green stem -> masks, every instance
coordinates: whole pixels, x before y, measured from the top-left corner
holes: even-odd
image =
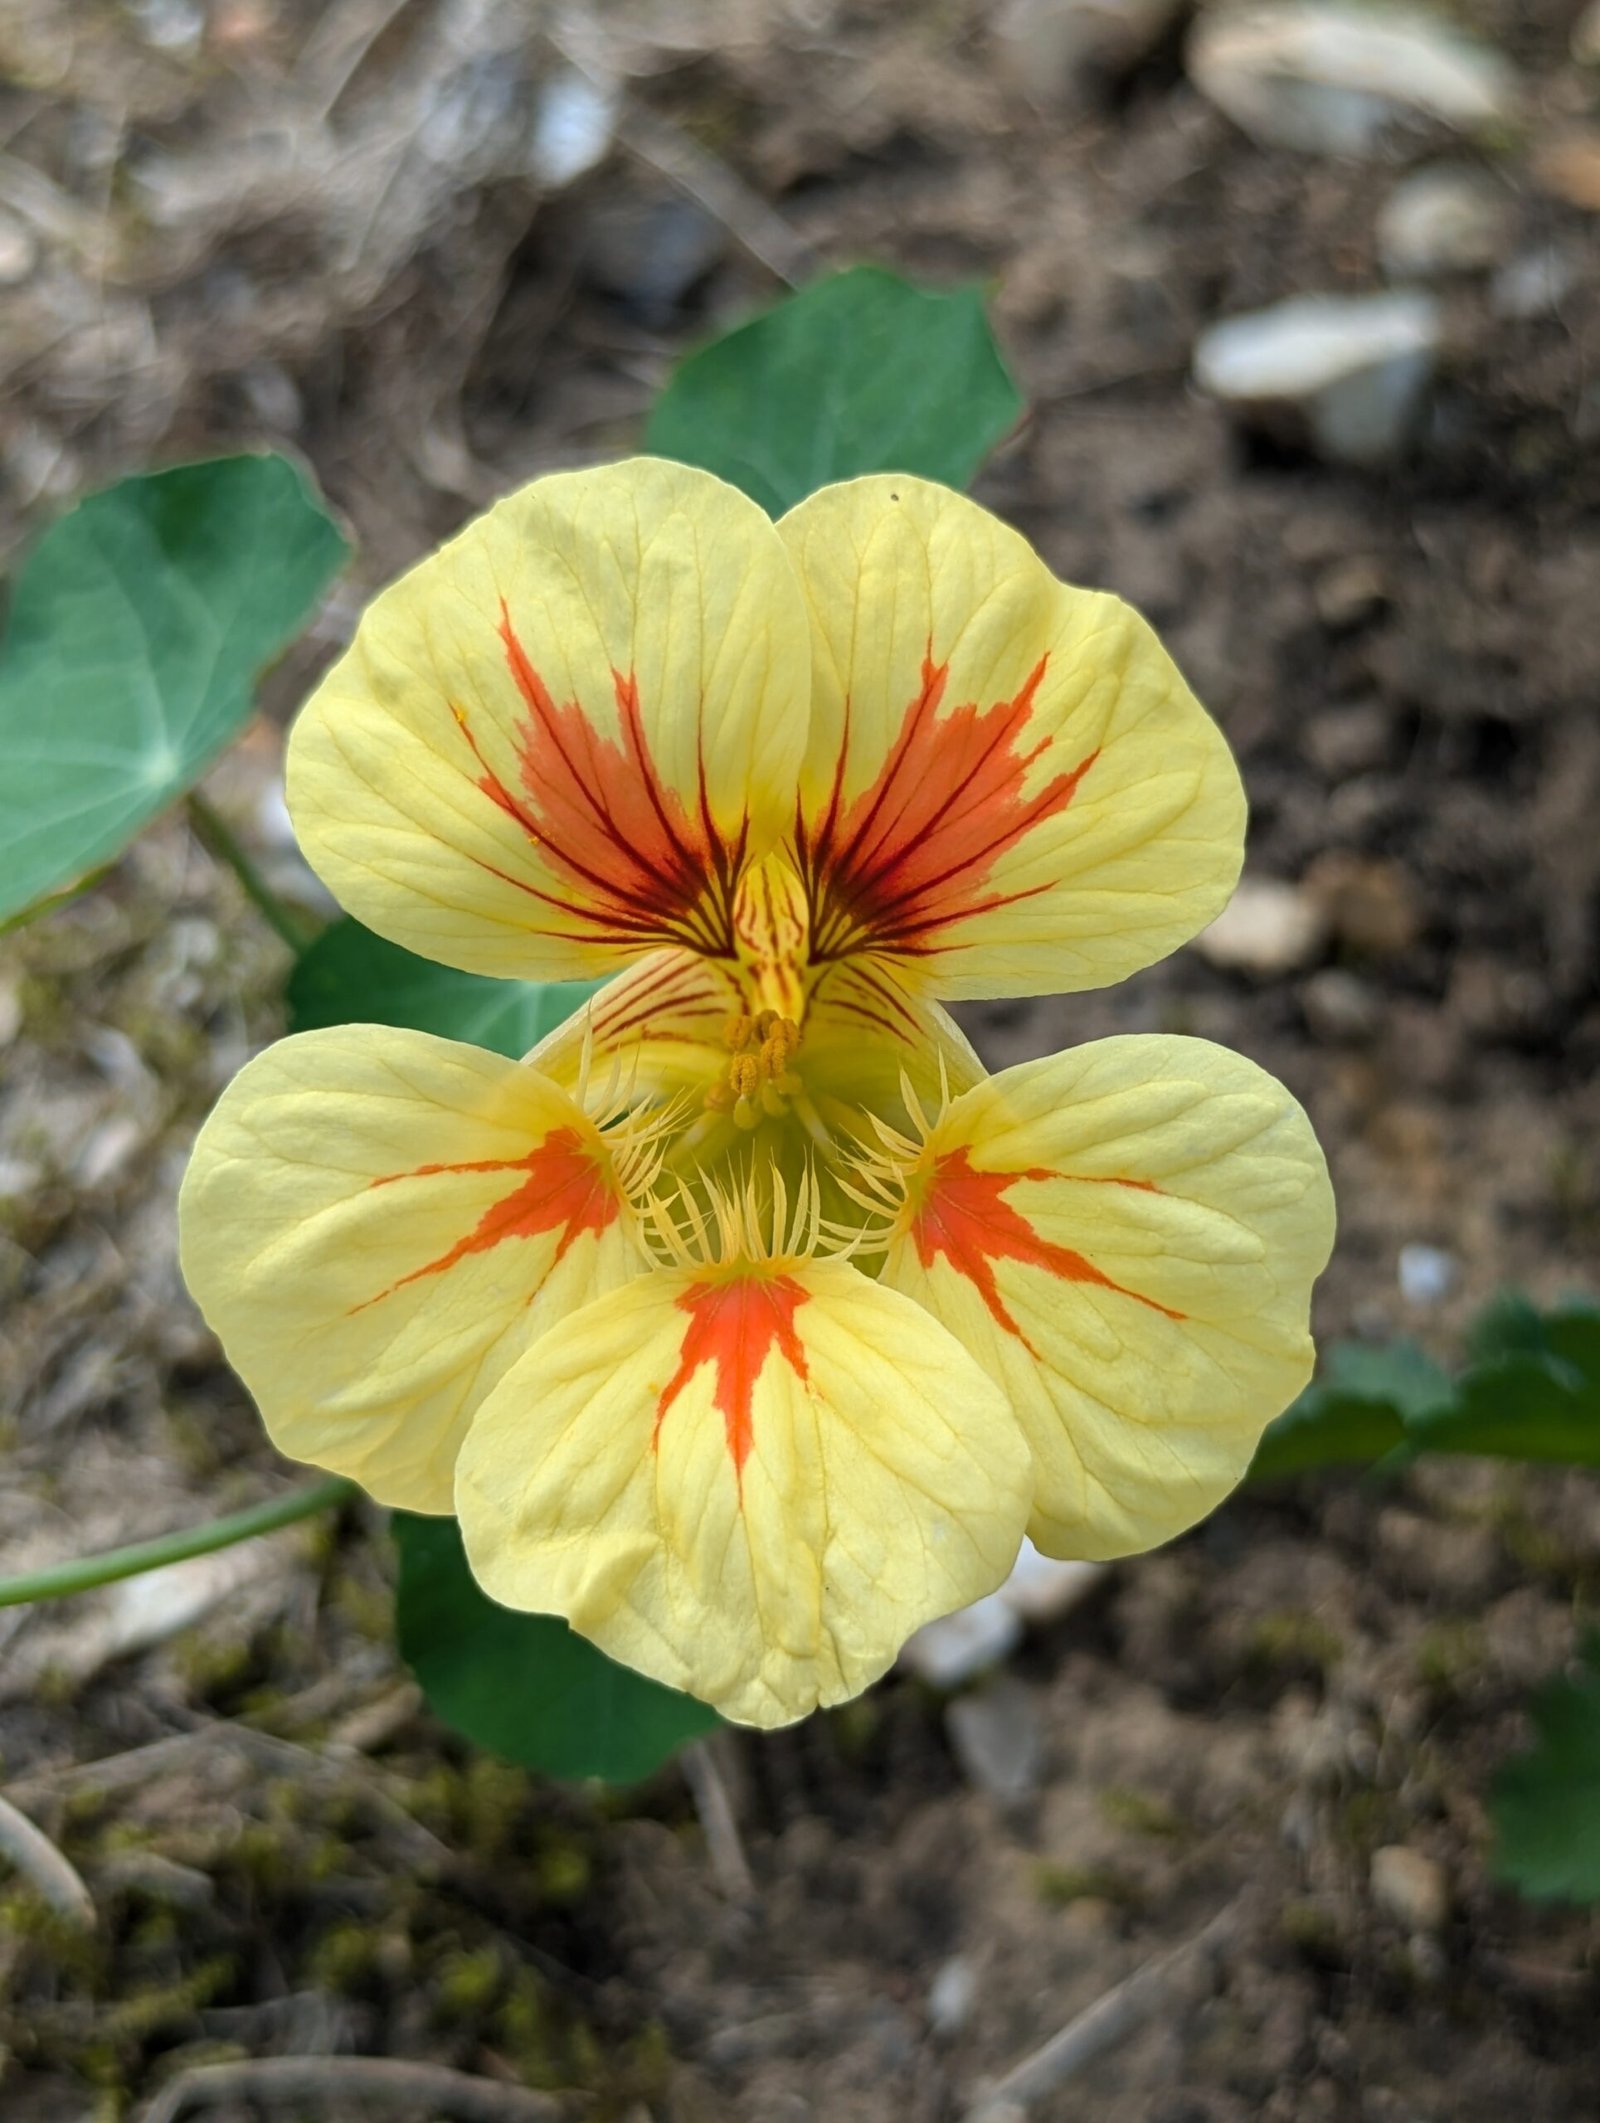
[[[198,790],[192,790],[186,799],[191,821],[200,839],[212,854],[227,863],[235,872],[245,892],[280,938],[298,955],[313,939],[277,896],[226,821]]]
[[[170,1564],[206,1554],[297,1522],[340,1503],[355,1493],[355,1484],[341,1477],[332,1477],[206,1523],[124,1547],[0,1579],[0,1607],[69,1596]]]

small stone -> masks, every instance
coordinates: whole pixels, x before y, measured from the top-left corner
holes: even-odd
[[[304,401],[294,379],[279,362],[260,359],[241,370],[238,380],[253,416],[271,431],[286,435],[298,432],[305,418]]]
[[[1458,1276],[1458,1268],[1453,1256],[1442,1249],[1419,1243],[1407,1243],[1400,1248],[1397,1264],[1397,1277],[1401,1295],[1406,1302],[1421,1307],[1431,1307],[1444,1301],[1454,1289]]]
[[[1333,564],[1318,577],[1314,587],[1314,598],[1319,617],[1331,630],[1342,631],[1355,627],[1382,609],[1389,600],[1382,570],[1371,560],[1354,557]]]
[[[1318,907],[1336,943],[1358,958],[1380,961],[1403,958],[1417,945],[1425,923],[1410,876],[1397,861],[1369,858],[1340,850],[1331,850],[1316,859],[1306,872],[1305,891]]]
[[[1328,1045],[1358,1045],[1368,1043],[1377,1036],[1382,1024],[1382,1005],[1377,995],[1361,977],[1343,968],[1327,967],[1311,975],[1301,989],[1301,1003],[1309,1029],[1318,1040]]]
[[[1516,73],[1497,52],[1455,31],[1437,16],[1401,7],[1370,8],[1308,2],[1203,9],[1189,43],[1187,69],[1196,87],[1260,144],[1316,153],[1373,156],[1396,130],[1432,120],[1469,135],[1495,129],[1512,117],[1516,100]]]
[[[1507,262],[1496,272],[1489,289],[1489,306],[1496,316],[1509,321],[1530,321],[1555,313],[1577,284],[1582,270],[1571,250],[1553,241]]]
[[[128,10],[145,41],[154,49],[186,57],[198,50],[206,31],[207,23],[206,9],[194,0],[129,0]]]
[[[1511,203],[1499,184],[1486,172],[1467,165],[1442,163],[1416,172],[1396,187],[1379,214],[1376,233],[1379,256],[1388,278],[1402,280],[1483,271],[1495,266],[1505,254],[1513,228]]]
[[[1001,77],[1040,110],[1074,102],[1098,84],[1114,85],[1134,73],[1177,25],[1185,0],[1010,0],[994,24],[996,60]]]
[[[1529,171],[1542,190],[1564,203],[1592,213],[1600,213],[1600,131],[1587,129],[1567,133],[1541,147],[1532,158]]]
[[[1195,939],[1195,948],[1208,963],[1225,970],[1244,972],[1259,978],[1276,978],[1306,968],[1319,956],[1326,939],[1326,920],[1317,905],[1298,887],[1281,880],[1248,877],[1242,880],[1227,908]]]
[[[675,196],[648,201],[624,200],[596,210],[588,222],[585,272],[591,283],[621,300],[648,328],[657,329],[672,321],[682,303],[723,257],[727,240],[723,226],[693,201]]]
[[[553,76],[543,85],[535,112],[529,159],[532,173],[548,187],[560,190],[604,161],[613,140],[620,103],[616,88],[569,68]]]
[[[1080,1603],[1104,1578],[1108,1567],[1104,1563],[1046,1557],[1025,1537],[1009,1578],[996,1595],[1027,1623],[1044,1623],[1058,1618]]]
[[[958,1954],[943,1963],[935,1975],[928,1991],[926,2011],[930,2031],[939,2039],[950,2040],[959,2035],[969,2022],[977,1991],[977,1972],[968,1957]]]
[[[1013,1677],[1001,1677],[976,1692],[955,1698],[945,1708],[946,1731],[961,1769],[971,1784],[1001,1805],[1017,1805],[1032,1796],[1038,1787],[1044,1752],[1043,1729],[1032,1689]]]
[[[112,1115],[90,1131],[73,1162],[73,1176],[78,1185],[88,1191],[120,1177],[145,1141],[145,1131],[129,1114]]]
[[[35,269],[39,254],[38,242],[28,225],[8,209],[0,208],[0,286],[15,286],[27,280]]]
[[[1248,424],[1311,446],[1330,461],[1376,467],[1396,457],[1415,430],[1442,340],[1442,317],[1436,300],[1423,292],[1410,290],[1356,297],[1308,295],[1222,321],[1205,331],[1195,347],[1194,374],[1197,385]]]
[[[1305,749],[1310,761],[1325,774],[1341,781],[1380,769],[1389,763],[1393,739],[1391,721],[1381,701],[1371,700],[1338,705],[1317,714],[1306,730]]]
[[[43,1168],[37,1162],[19,1157],[0,1154],[0,1201],[24,1201],[36,1193],[44,1183],[45,1175]]]
[[[900,1650],[899,1663],[929,1685],[942,1691],[955,1688],[1004,1659],[1021,1640],[1024,1625],[1016,1612],[997,1592],[918,1629]]]
[[[1373,1898],[1378,1907],[1408,1930],[1424,1934],[1438,1933],[1447,1924],[1450,1911],[1450,1888],[1443,1866],[1423,1853],[1405,1845],[1389,1845],[1373,1851],[1370,1875]]]

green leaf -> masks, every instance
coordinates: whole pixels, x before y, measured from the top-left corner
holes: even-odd
[[[141,826],[192,785],[249,716],[258,675],[302,629],[347,553],[346,543],[296,468],[280,456],[244,454],[129,479],[87,498],[48,530],[27,559],[15,585],[0,667],[0,916],[28,906],[83,872],[118,855]]]
[[[1497,1874],[1533,1900],[1600,1901],[1600,1636],[1587,1642],[1578,1678],[1557,1680],[1535,1698],[1531,1713],[1537,1737],[1531,1750],[1507,1764],[1497,1780],[1490,1805],[1498,1837],[1493,1866]]]
[[[489,1600],[470,1575],[456,1522],[396,1512],[392,1522],[399,1555],[397,1626],[399,1648],[436,1713],[471,1741],[530,1769],[556,1777],[633,1782],[651,1773],[679,1747],[719,1724],[715,1711],[611,1661],[557,1617],[516,1613]]]
[[[1335,1344],[1330,1351],[1324,1377],[1314,1382],[1265,1432],[1250,1471],[1250,1479],[1267,1479],[1333,1465],[1378,1461],[1407,1442],[1412,1422],[1426,1409],[1451,1396],[1448,1376],[1416,1345],[1402,1342],[1381,1347],[1352,1343]]]
[[[300,1031],[356,1021],[414,1028],[476,1044],[515,1059],[526,1053],[598,990],[599,983],[525,983],[486,978],[427,961],[374,934],[351,917],[331,925],[302,955],[291,974],[288,991],[291,1030]]]
[[[1522,1293],[1507,1290],[1495,1297],[1471,1326],[1468,1337],[1468,1355],[1472,1363],[1487,1363],[1512,1354],[1543,1351],[1547,1346],[1546,1323],[1535,1305]]]
[[[1018,418],[1023,402],[990,332],[980,291],[970,287],[944,293],[922,290],[881,269],[863,265],[819,281],[681,362],[650,416],[644,440],[649,452],[710,470],[738,487],[776,517],[826,483],[881,471],[901,471],[965,488],[982,461]]]
[[[1452,1403],[1427,1412],[1410,1426],[1410,1439],[1417,1448],[1580,1466],[1600,1466],[1600,1335],[1570,1323],[1563,1340],[1571,1358],[1552,1347],[1548,1355],[1515,1355],[1470,1369],[1460,1380]]]

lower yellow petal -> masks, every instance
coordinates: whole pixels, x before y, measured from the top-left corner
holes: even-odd
[[[190,1289],[285,1454],[355,1477],[383,1504],[426,1512],[450,1511],[455,1456],[473,1409],[552,1317],[622,1282],[638,1265],[610,1155],[594,1126],[566,1092],[526,1067],[478,1049],[409,1030],[347,1025],[284,1039],[248,1065],[228,1088],[199,1136],[179,1202],[181,1262]]]
[[[1296,1395],[1312,1371],[1309,1294],[1331,1248],[1335,1210],[1322,1155],[1306,1116],[1279,1083],[1241,1057],[1197,1039],[1123,1036],[1002,1072],[955,1101],[936,1126],[914,1174],[883,1278],[933,1311],[1006,1387],[1036,1458],[1036,1493],[1029,1534],[1047,1553],[1095,1558],[1138,1551],[1173,1536],[1208,1512],[1245,1472],[1264,1426]]]
[[[1011,1568],[1028,1508],[1029,1455],[1002,1393],[955,1340],[910,1302],[838,1260],[742,1262],[703,1270],[656,1270],[554,1325],[481,1406],[458,1461],[457,1505],[470,1565],[490,1596],[518,1609],[560,1613],[610,1655],[747,1723],[776,1726],[856,1694],[884,1671],[914,1628],[993,1589]]]

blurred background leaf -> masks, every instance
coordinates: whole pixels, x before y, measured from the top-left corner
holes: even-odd
[[[858,266],[819,281],[682,361],[654,407],[644,435],[648,452],[702,467],[736,485],[776,517],[828,482],[880,471],[905,471],[963,489],[1024,406],[990,330],[980,289],[927,292],[880,268]]]
[[[1408,1420],[1453,1391],[1448,1375],[1416,1345],[1404,1341],[1380,1347],[1347,1342],[1332,1345],[1323,1376],[1313,1382],[1265,1432],[1250,1471],[1251,1479],[1271,1478],[1330,1465],[1377,1461],[1406,1442]]]
[[[1553,1682],[1535,1697],[1531,1711],[1537,1739],[1529,1750],[1506,1765],[1496,1783],[1490,1807],[1498,1835],[1494,1864],[1497,1875],[1534,1900],[1600,1901],[1600,1637],[1589,1638],[1578,1676]]]
[[[470,1574],[456,1521],[396,1512],[392,1522],[399,1558],[396,1616],[399,1647],[435,1713],[470,1740],[530,1769],[561,1778],[598,1777],[625,1784],[647,1776],[683,1744],[719,1725],[712,1709],[611,1661],[557,1617],[517,1613],[490,1601]]]
[[[1370,1462],[1397,1450],[1449,1452],[1581,1466],[1600,1466],[1600,1307],[1577,1298],[1542,1313],[1525,1298],[1510,1293],[1496,1300],[1475,1326],[1470,1344],[1474,1360],[1453,1380],[1419,1348],[1404,1342],[1381,1346],[1339,1342],[1330,1349],[1323,1372],[1265,1432],[1250,1471],[1257,1480],[1333,1465]]]
[[[288,989],[290,1029],[297,1032],[355,1021],[413,1028],[468,1042],[519,1059],[594,994],[601,983],[522,983],[474,975],[420,958],[347,917],[334,923],[301,956],[291,974]]]
[[[0,662],[0,916],[22,909],[120,853],[139,828],[195,783],[252,712],[257,676],[300,632],[347,555],[346,543],[301,473],[284,457],[252,453],[129,478],[87,498],[45,532],[16,579]]]

